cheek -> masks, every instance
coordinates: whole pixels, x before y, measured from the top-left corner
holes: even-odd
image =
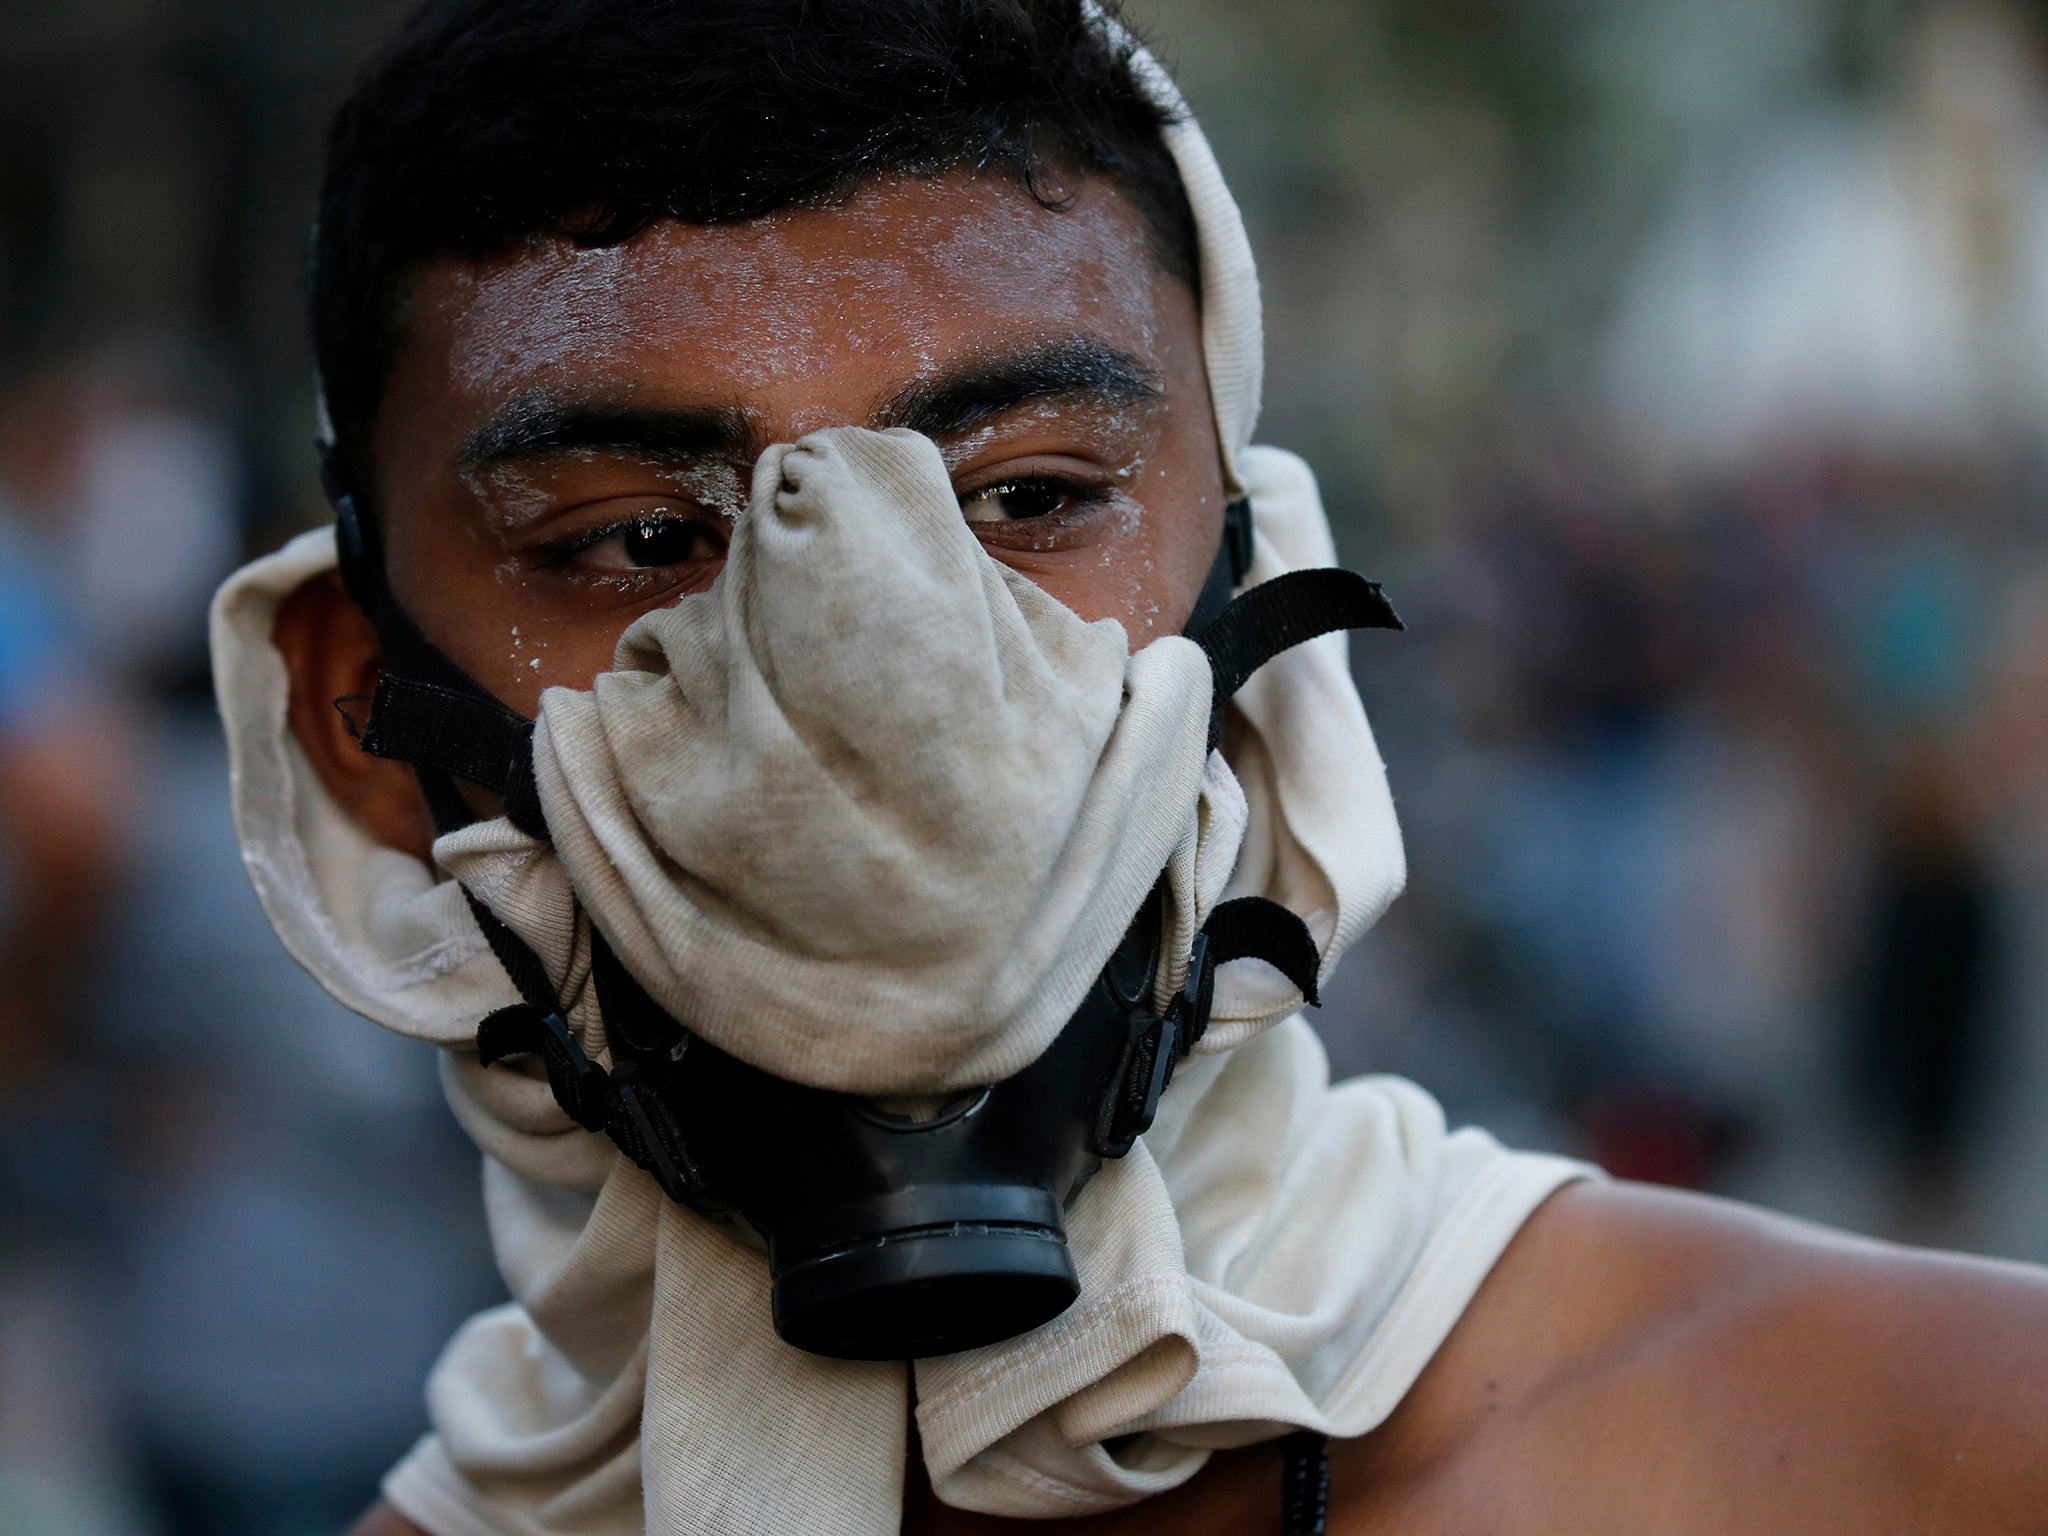
[[[1194,590],[1183,572],[1181,519],[1130,494],[1118,494],[1103,511],[1098,539],[1083,548],[1055,553],[1033,553],[990,550],[998,559],[1027,576],[1086,621],[1114,620],[1123,626],[1134,651],[1155,638],[1178,632],[1192,607]]]
[[[1117,498],[1115,517],[1098,566],[1096,600],[1123,623],[1134,649],[1172,628],[1170,584],[1162,580],[1162,559],[1168,540],[1169,516],[1163,515],[1156,502],[1141,502],[1135,494]]]
[[[621,611],[615,624],[599,626],[545,623],[534,619],[503,625],[488,656],[489,676],[480,671],[474,674],[504,702],[529,718],[537,714],[541,696],[548,687],[562,686],[586,691],[598,675],[611,669],[618,637],[638,613]]]
[[[1189,434],[1170,434],[1147,462],[1136,467],[1131,503],[1137,509],[1108,551],[1111,563],[1102,572],[1103,596],[1120,602],[1134,644],[1182,631],[1212,567],[1220,544],[1224,496],[1216,454],[1205,435],[1189,441]]]

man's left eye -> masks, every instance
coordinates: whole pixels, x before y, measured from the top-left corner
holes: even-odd
[[[962,515],[968,523],[989,523],[1012,522],[1044,517],[1061,510],[1075,499],[1075,492],[1068,487],[1045,479],[1000,484],[977,491],[961,499]]]

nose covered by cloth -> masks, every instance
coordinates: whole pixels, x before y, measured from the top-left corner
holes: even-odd
[[[1063,1027],[1155,881],[1172,866],[1173,950],[1181,955],[1233,866],[1244,826],[1244,800],[1219,757],[1208,786],[1209,670],[1198,646],[1174,637],[1130,653],[1119,624],[1089,623],[987,555],[963,520],[937,447],[914,433],[836,429],[764,453],[718,584],[635,622],[592,691],[549,690],[535,737],[535,774],[558,862],[489,836],[481,859],[450,852],[450,868],[518,927],[567,918],[562,878],[645,988],[696,1033],[757,1066],[820,1089],[918,1095],[996,1082],[1034,1061]],[[573,936],[559,926],[548,946],[567,953]]]

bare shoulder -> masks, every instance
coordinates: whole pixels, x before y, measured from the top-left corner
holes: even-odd
[[[1383,1431],[1339,1451],[1335,1531],[1711,1533],[1962,1532],[2048,1533],[2048,1272],[1857,1240],[1724,1202],[1628,1186],[1579,1186],[1554,1197],[1512,1246],[1407,1403]]]

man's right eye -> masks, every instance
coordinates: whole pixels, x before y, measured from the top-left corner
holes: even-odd
[[[570,553],[566,564],[581,571],[608,574],[633,572],[715,559],[724,553],[726,543],[723,533],[699,518],[668,514],[657,511],[600,529],[585,537]]]

